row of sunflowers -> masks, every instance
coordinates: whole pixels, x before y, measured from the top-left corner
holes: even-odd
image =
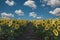
[[[13,40],[15,36],[21,35],[23,31],[26,27],[28,22],[27,20],[22,20],[12,19],[2,18],[4,19],[0,19],[0,40],[9,40]],[[6,38],[7,36],[7,39]]]
[[[47,20],[33,20],[31,21],[36,28],[38,29],[39,27],[43,27],[44,30],[47,31],[51,30],[55,36],[58,36],[60,31],[60,19],[55,19],[51,20],[53,19],[49,19]]]
[[[37,28],[37,32],[39,37],[40,36],[43,35],[43,37],[45,37],[45,39],[44,40],[60,40],[59,36],[60,37],[60,18],[57,18],[57,19],[48,19],[48,20],[33,20],[31,21],[35,27]],[[39,32],[38,30],[40,30]],[[49,38],[51,38],[49,39]],[[40,35],[39,35],[40,34]],[[51,39],[52,38],[52,39]]]
[[[27,20],[18,20],[17,19],[15,20],[15,19],[6,19],[6,18],[0,19],[0,39],[4,39],[5,37],[8,37],[7,39],[9,40],[13,40],[14,39],[14,36],[18,36],[22,34],[24,30],[26,29],[27,27],[30,27],[28,25],[29,22],[31,22],[32,24],[35,29],[34,29],[37,36],[39,37],[40,36],[44,37],[44,40],[48,40],[49,39],[49,37],[52,37],[52,39],[51,40],[53,40],[54,37],[54,40],[56,39],[56,40],[59,40],[59,37],[60,37],[60,19],[58,18],[57,19],[48,19],[48,20],[30,20],[30,21]],[[4,35],[5,34],[5,37],[2,37],[2,35]],[[8,37],[9,36],[9,37]]]

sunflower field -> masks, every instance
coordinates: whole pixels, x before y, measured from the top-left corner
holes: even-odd
[[[30,26],[31,27],[33,27],[34,32],[37,39],[35,40],[60,40],[60,18],[54,19],[40,20],[20,20],[14,19],[10,19],[2,18],[4,19],[0,19],[0,40],[15,40],[15,38],[20,36],[25,32],[26,28]],[[28,25],[28,24],[32,24],[33,25]]]

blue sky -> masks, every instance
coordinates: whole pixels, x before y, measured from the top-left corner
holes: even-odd
[[[60,5],[59,7],[60,1],[59,0],[55,1],[57,0],[0,0],[0,17],[4,18],[3,17],[11,18],[12,17],[18,19],[25,19],[29,20],[36,19],[45,19],[54,18],[58,18],[60,16],[59,12],[60,14]]]

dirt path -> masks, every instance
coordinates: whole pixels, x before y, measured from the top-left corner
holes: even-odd
[[[25,29],[27,30],[24,30],[24,32],[21,37],[16,40],[36,40],[36,36],[34,32],[33,25],[30,21],[27,25],[29,26]]]

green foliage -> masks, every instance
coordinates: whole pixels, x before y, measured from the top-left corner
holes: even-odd
[[[44,39],[44,40],[59,40],[60,39],[60,25],[59,24],[60,24],[60,19],[56,19],[56,20],[54,19],[54,20],[51,19],[51,20],[32,20],[32,21],[27,21],[27,20],[13,20],[14,19],[10,20],[10,19],[0,19],[0,37],[2,40],[3,38],[7,40],[14,40],[15,39],[15,37],[21,36],[21,34],[23,34],[25,32],[26,28],[30,27],[31,26],[36,34],[35,33],[36,37],[38,37]],[[7,37],[5,38],[5,37]],[[30,24],[30,25],[29,25]],[[6,38],[7,38],[7,39]]]

